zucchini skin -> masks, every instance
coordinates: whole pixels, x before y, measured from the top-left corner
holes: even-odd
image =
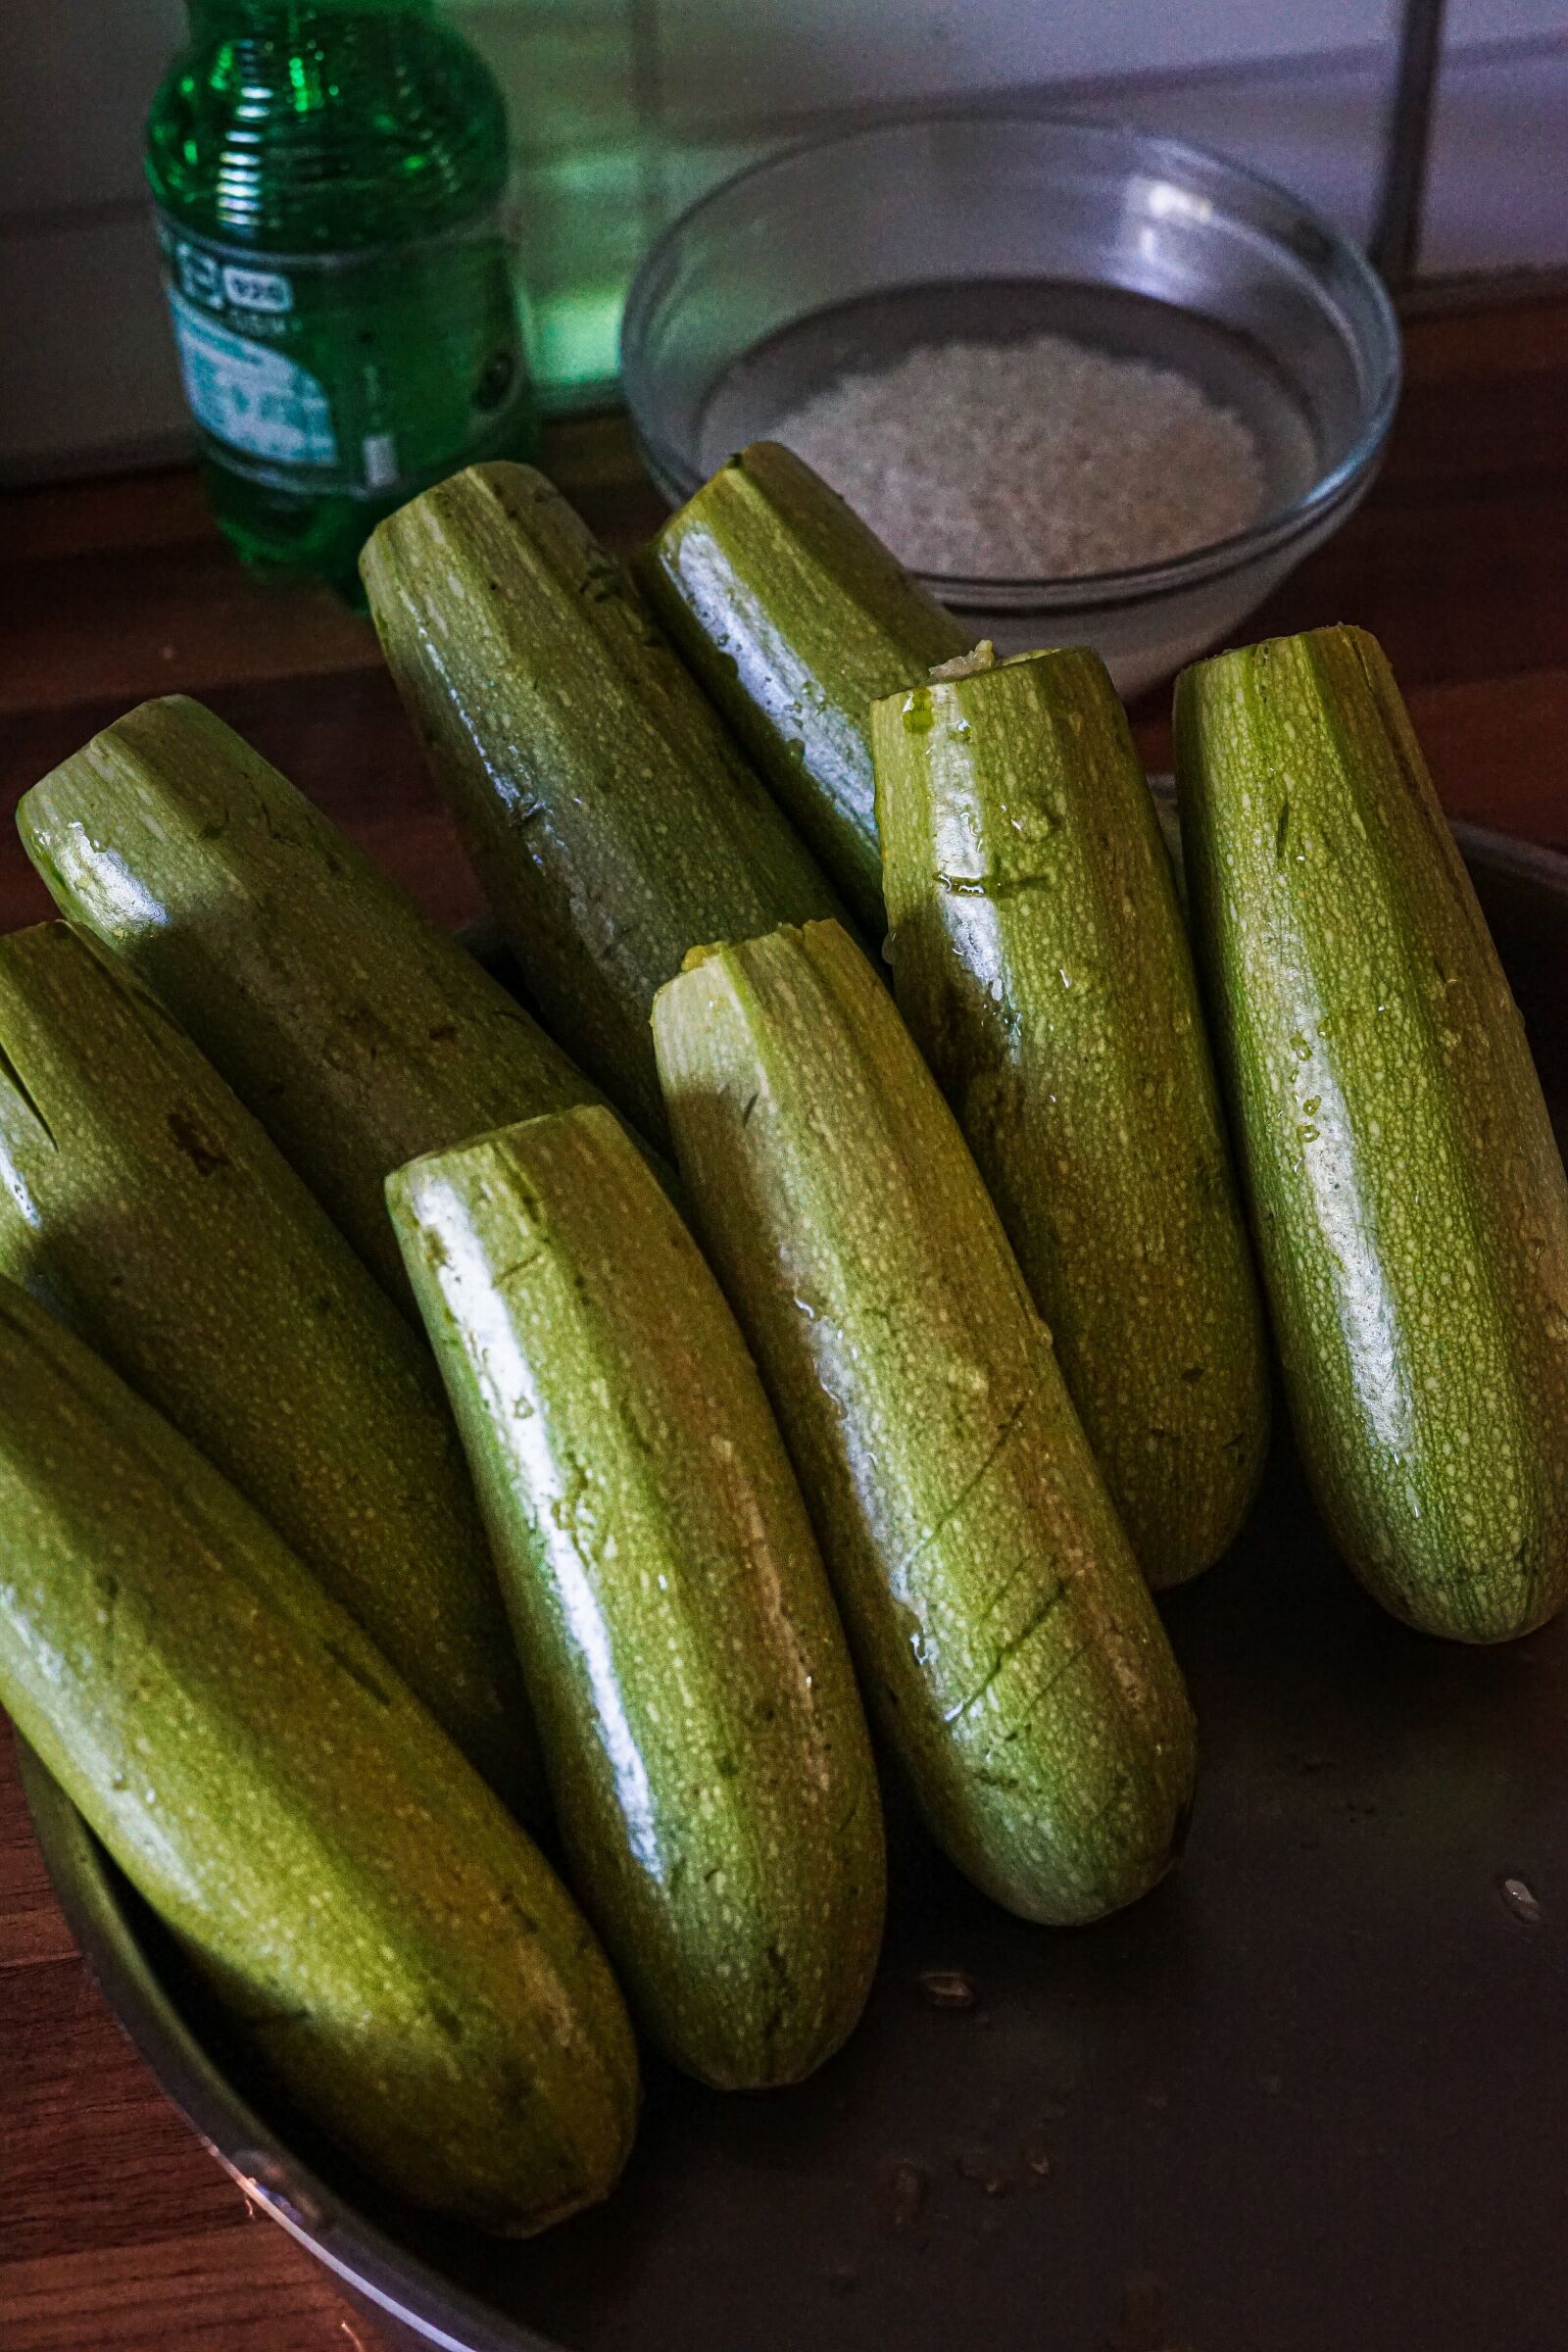
[[[759,2088],[802,2080],[842,2044],[862,2010],[880,1945],[886,1875],[880,1803],[859,1698],[805,1506],[742,1338],[691,1237],[607,1110],[586,1109],[529,1122],[415,1163],[389,1180],[389,1201],[478,1486],[514,1622],[573,1881],[641,2019],[674,2062],[719,2087]]]
[[[1331,627],[1227,654],[1183,673],[1176,695],[1177,770],[1189,892],[1298,1446],[1320,1508],[1348,1563],[1385,1606],[1416,1628],[1468,1642],[1496,1642],[1531,1631],[1568,1595],[1568,1189],[1518,1014],[1387,662],[1372,637]]]
[[[114,1857],[212,1981],[245,2037],[305,2110],[400,2192],[496,2231],[525,2234],[609,2193],[627,2154],[636,2116],[637,2063],[623,2005],[590,1931],[547,1864],[366,1637],[226,1482],[78,1341],[8,1282],[0,1286],[0,1699]]]
[[[385,1214],[384,1176],[407,1159],[507,1122],[599,1099],[597,1092],[522,1007],[261,756],[200,703],[176,696],[144,703],[99,734],[22,797],[17,819],[24,847],[63,914],[87,928],[149,984],[290,1160],[386,1288],[410,1304],[401,1257]]]
[[[1256,1494],[1269,1443],[1269,1375],[1263,1320],[1189,951],[1153,805],[1104,664],[1085,650],[1034,654],[896,695],[873,706],[872,727],[896,999],[971,1148],[1055,1348],[1065,1380],[1142,1568],[1155,1589],[1180,1584],[1209,1566],[1233,1541]]]
[[[1068,1397],[1045,1331],[961,1137],[878,978],[839,927],[825,923],[702,954],[655,1002],[655,1033],[683,1176],[707,1249],[757,1357],[812,1511],[867,1698],[940,1843],[977,1886],[1023,1917],[1064,1924],[1089,1921],[1138,1897],[1169,1868],[1185,1824],[1195,1769],[1194,1726],[1182,1677]]]
[[[54,922],[0,939],[0,1271],[56,1309],[230,1479],[369,1634],[474,1763],[506,1793],[528,1798],[538,1760],[503,1604],[437,1376],[419,1341],[264,1134],[152,995],[88,936]]]
[[[663,628],[841,892],[869,938],[881,936],[882,881],[867,715],[873,701],[924,680],[929,668],[968,650],[970,634],[922,588],[853,510],[806,462],[778,443],[761,440],[735,455],[656,535],[639,557],[636,573]]]
[[[662,1142],[663,1115],[647,1025],[652,997],[694,942],[839,911],[834,894],[658,629],[641,599],[563,497],[533,468],[501,463],[470,467],[430,489],[378,526],[362,556],[362,571],[387,661],[445,800],[548,1029],[655,1143]]]

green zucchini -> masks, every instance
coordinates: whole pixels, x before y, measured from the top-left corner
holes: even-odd
[[[372,1645],[236,1492],[76,1339],[7,1282],[0,1285],[0,1700],[117,1861],[213,1983],[246,2040],[307,2112],[402,2193],[496,2231],[530,2232],[609,2193],[628,2152],[636,2113],[636,2058],[623,2007],[589,1929],[545,1862]]]
[[[1536,1628],[1568,1597],[1568,1188],[1519,1017],[1387,662],[1374,639],[1353,628],[1326,628],[1226,654],[1183,673],[1176,695],[1178,788],[1195,930],[1250,1188],[1254,1224],[1298,1445],[1322,1512],[1349,1566],[1394,1614],[1426,1631],[1473,1642],[1497,1642]]]
[[[697,955],[655,1003],[655,1035],[682,1173],[709,1252],[757,1357],[809,1501],[867,1697],[939,1842],[982,1888],[1027,1918],[1063,1923],[1091,1920],[1142,1894],[1173,1860],[1192,1791],[1195,1733],[1181,1674],[1069,1400],[1045,1331],[960,1135],[878,977],[837,925],[820,924]]]
[[[592,1101],[597,1093],[532,1019],[449,935],[426,918],[316,807],[211,711],[182,696],[145,703],[102,732],[24,796],[17,812],[24,845],[63,913],[86,927],[147,981],[302,1175],[356,1249],[396,1296],[408,1299],[402,1261],[385,1213],[384,1176],[409,1158],[509,1121]]]
[[[56,922],[0,939],[0,1271],[55,1307],[229,1478],[377,1642],[474,1763],[504,1790],[525,1792],[534,1761],[526,1708],[497,1582],[435,1370],[422,1345],[268,1139],[152,995],[89,937]]]
[[[361,560],[365,582],[389,664],[445,798],[548,1028],[656,1142],[663,1121],[647,1022],[653,995],[695,941],[739,935],[837,909],[832,892],[612,560],[546,478],[527,466],[492,463],[440,482],[377,527]]]
[[[1257,1489],[1268,1442],[1269,1379],[1262,1318],[1187,942],[1153,806],[1109,676],[1096,654],[1071,648],[972,668],[878,702],[871,717],[896,1000],[967,1138],[1054,1345],[1065,1380],[1141,1565],[1155,1588],[1182,1583],[1213,1562],[1233,1540]]]
[[[638,560],[637,574],[661,622],[871,938],[882,934],[882,884],[867,714],[872,702],[924,679],[930,667],[964,652],[970,633],[927,594],[846,502],[793,452],[764,439],[735,455],[660,531]]]
[[[526,1669],[558,1820],[576,1886],[638,2013],[669,2057],[711,2084],[754,2088],[800,2081],[840,2045],[860,2014],[877,1956],[885,1889],[881,1812],[860,1704],[804,1503],[738,1329],[685,1227],[609,1112],[592,1107],[529,1122],[416,1162],[389,1180],[388,1200],[475,1476]]]

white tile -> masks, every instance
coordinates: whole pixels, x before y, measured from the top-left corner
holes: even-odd
[[[1479,45],[1495,45],[1505,42],[1541,39],[1568,32],[1568,0],[1447,0],[1445,16],[1445,38],[1449,49]]]
[[[1385,38],[1395,0],[1302,0],[1291,9],[1271,9],[1252,0],[1187,0],[1175,8],[1144,0],[1071,0],[1064,6],[1022,0],[886,0],[858,7],[836,0],[657,0],[656,16],[666,115],[673,125],[741,123],[838,108],[1023,88],[1055,82],[1190,70],[1194,67],[1342,50]]]
[[[5,135],[0,144],[0,217],[115,202],[140,193],[142,134],[148,104],[166,68],[186,39],[186,18],[177,0],[0,0],[0,89],[5,95]]]
[[[1568,35],[1556,42],[1483,56],[1448,55],[1440,80],[1434,119],[1420,266],[1423,274],[1442,275],[1501,269],[1555,268],[1568,264]]]
[[[20,234],[15,226],[0,239],[0,315],[7,320],[6,365],[0,371],[0,470],[9,478],[104,468],[147,461],[189,446],[189,431],[161,290],[155,242],[149,222],[140,213],[126,220]]]
[[[491,60],[507,100],[514,148],[525,158],[559,156],[575,151],[592,152],[640,140],[644,126],[637,65],[625,26],[613,24],[567,25],[551,24],[518,28],[515,40],[496,44]]]

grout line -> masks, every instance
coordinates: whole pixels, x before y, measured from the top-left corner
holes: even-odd
[[[1402,0],[1396,73],[1384,131],[1382,173],[1374,225],[1368,243],[1369,258],[1393,292],[1402,287],[1415,274],[1421,243],[1433,121],[1443,52],[1446,0]]]

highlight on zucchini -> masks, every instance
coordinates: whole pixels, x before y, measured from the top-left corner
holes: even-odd
[[[56,1309],[237,1487],[377,1642],[470,1758],[510,1796],[528,1802],[538,1772],[523,1691],[491,1561],[436,1373],[421,1343],[263,1132],[148,990],[85,934],[54,922],[0,938],[0,1271]]]
[[[1181,1839],[1195,1773],[1194,1726],[1180,1671],[1069,1399],[1046,1333],[968,1151],[885,989],[840,927],[822,923],[697,953],[655,1002],[655,1037],[681,1170],[701,1237],[755,1353],[811,1507],[869,1705],[941,1844],[984,1890],[1026,1917],[1061,1923],[1089,1921],[1139,1896],[1168,1869]]]
[[[1337,626],[1227,653],[1182,673],[1176,696],[1177,775],[1189,892],[1208,1004],[1228,1086],[1298,1444],[1329,1530],[1353,1571],[1394,1614],[1426,1631],[1471,1642],[1500,1642],[1542,1625],[1568,1594],[1568,1185],[1517,1010],[1385,656],[1365,632]]]
[[[525,1009],[278,771],[199,702],[173,695],[142,704],[105,729],[24,795],[16,813],[24,846],[63,914],[89,930],[147,982],[262,1125],[392,1295],[413,1304],[383,1200],[385,1175],[412,1157],[498,1125],[602,1098]]]
[[[882,885],[868,715],[875,700],[924,680],[930,667],[964,652],[970,633],[926,592],[854,511],[806,462],[778,443],[760,439],[731,458],[659,531],[637,560],[637,576],[668,636],[841,891],[868,937],[879,938],[883,927]]]
[[[1255,1495],[1268,1446],[1270,1380],[1261,1309],[1187,940],[1154,809],[1119,700],[1098,655],[1073,649],[952,664],[932,680],[875,704],[871,716],[895,998],[968,1141],[1055,1347],[1068,1388],[1143,1570],[1156,1589],[1184,1582],[1211,1564],[1233,1541]]]
[[[302,2110],[399,2192],[488,2230],[526,2235],[609,2194],[626,2159],[637,2115],[637,2062],[623,2004],[590,1931],[544,1859],[360,1629],[220,1474],[85,1347],[10,1283],[0,1284],[0,1701],[114,1858],[211,1983],[242,2038]]]
[[[800,1492],[733,1315],[675,1211],[608,1111],[592,1107],[533,1120],[415,1162],[388,1181],[391,1209],[475,1477],[514,1623],[571,1876],[642,2021],[675,2063],[719,2086],[757,2088],[801,2080],[842,2044],[863,2007],[880,1942],[885,1880],[880,1800],[849,1657]]]
[[[500,463],[473,466],[431,488],[378,526],[361,558],[365,584],[387,660],[429,762],[547,1028],[652,1139],[661,1142],[663,1117],[647,1022],[653,997],[695,940],[737,935],[838,910],[838,899],[658,628],[641,598],[562,496],[533,468]]]

